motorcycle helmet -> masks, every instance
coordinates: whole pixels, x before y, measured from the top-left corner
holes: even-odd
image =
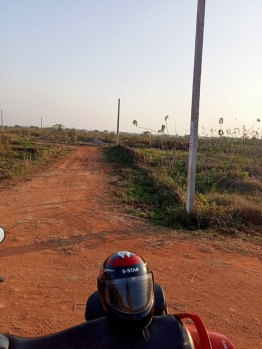
[[[121,329],[136,330],[142,330],[150,324],[154,308],[154,282],[153,275],[144,259],[132,252],[126,251],[119,251],[111,255],[104,261],[97,279],[97,285],[101,300],[107,316],[117,328]]]

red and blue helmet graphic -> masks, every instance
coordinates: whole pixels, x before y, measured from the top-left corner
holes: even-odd
[[[103,265],[100,276],[105,279],[125,278],[127,277],[144,275],[150,273],[149,269],[146,262],[138,255],[132,252],[128,251],[119,251],[109,256]]]

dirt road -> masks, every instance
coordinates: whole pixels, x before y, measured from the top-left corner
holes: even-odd
[[[26,336],[35,336],[54,332],[84,321],[85,302],[89,294],[96,289],[96,280],[101,262],[111,253],[117,250],[132,250],[143,256],[148,262],[155,275],[155,280],[165,288],[171,313],[186,311],[196,312],[200,314],[208,327],[223,333],[229,337],[237,349],[262,348],[262,276],[261,259],[222,251],[200,240],[193,241],[174,231],[169,231],[151,226],[145,222],[129,216],[114,202],[114,198],[108,189],[109,173],[110,167],[103,162],[101,149],[97,147],[76,147],[70,155],[49,166],[30,180],[0,191],[0,225],[4,227],[7,233],[6,239],[0,247],[0,275],[6,279],[0,286],[0,332]]]

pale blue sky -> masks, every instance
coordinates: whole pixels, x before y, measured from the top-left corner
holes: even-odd
[[[31,125],[40,126],[42,117],[44,128],[59,123],[67,127],[116,131],[118,98],[121,98],[120,130],[127,132],[141,132],[131,124],[135,118],[139,125],[158,130],[164,122],[164,116],[169,115],[168,128],[170,134],[189,134],[190,125],[197,0],[0,0],[0,42],[1,52],[0,75],[0,107],[3,111],[4,123],[8,125]],[[211,128],[219,128],[218,119],[224,117],[224,128],[234,129],[244,124],[250,129],[258,118],[262,118],[262,47],[261,43],[262,29],[262,0],[206,0],[206,11],[202,71],[199,133],[205,128],[208,134]]]

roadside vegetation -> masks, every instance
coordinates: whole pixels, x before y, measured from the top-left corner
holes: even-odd
[[[26,178],[30,177],[34,169],[44,166],[51,161],[68,153],[71,149],[60,143],[56,143],[44,142],[40,139],[37,140],[36,134],[33,135],[25,129],[17,133],[12,130],[0,133],[0,183],[6,179],[10,179],[19,177]]]
[[[187,166],[188,151],[183,149],[188,148],[188,142],[174,142],[174,149],[138,148],[134,149],[122,146],[112,147],[105,149],[107,158],[114,163],[116,168],[114,184],[116,185],[115,194],[128,206],[131,212],[158,224],[173,228],[194,230],[198,229],[205,230],[211,229],[220,233],[233,235],[237,233],[243,233],[250,236],[262,236],[262,207],[261,203],[262,193],[262,148],[260,144],[252,140],[244,142],[225,139],[219,141],[219,145],[213,140],[200,140],[198,152],[198,162],[196,180],[196,192],[194,213],[189,215],[185,211],[186,198]]]
[[[115,177],[113,181],[116,196],[125,204],[130,213],[143,217],[157,224],[177,229],[198,230],[233,236],[240,236],[244,239],[262,242],[262,140],[258,138],[255,132],[251,138],[243,131],[244,137],[225,136],[220,127],[217,137],[209,136],[200,137],[198,144],[198,151],[196,181],[196,191],[194,211],[191,215],[187,214],[185,209],[186,203],[187,177],[189,137],[170,137],[160,132],[159,136],[151,136],[151,141],[148,134],[140,136],[148,137],[144,141],[130,146],[122,145],[105,149],[107,159],[115,164]]]
[[[147,130],[140,134],[120,134],[119,145],[115,147],[116,137],[115,133],[106,131],[102,132],[70,129],[66,129],[63,125],[54,125],[51,129],[28,128],[21,127],[5,128],[0,135],[0,182],[8,178],[28,176],[37,167],[42,166],[56,158],[64,155],[70,150],[72,145],[81,144],[94,144],[92,140],[99,140],[104,146],[105,158],[114,164],[115,171],[111,181],[113,190],[118,200],[123,204],[129,212],[159,225],[184,230],[211,232],[232,236],[241,235],[244,239],[262,241],[262,140],[258,137],[258,132],[253,130],[251,135],[245,130],[231,133],[227,129],[225,137],[220,122],[215,134],[207,135],[205,129],[198,142],[198,149],[195,205],[193,214],[188,215],[185,210],[186,200],[189,137],[170,136],[164,133],[168,125],[162,125],[161,130],[153,134]]]

